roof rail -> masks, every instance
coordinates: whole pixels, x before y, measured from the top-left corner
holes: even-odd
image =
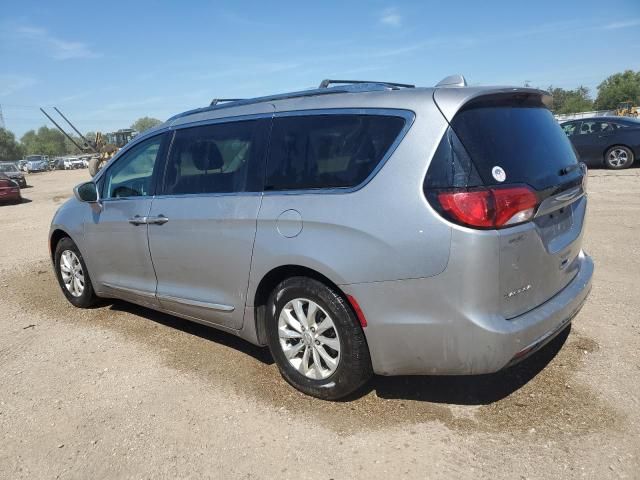
[[[327,88],[333,84],[377,84],[387,86],[395,89],[402,88],[415,88],[415,85],[398,83],[392,82],[376,81],[354,80],[346,80],[324,79],[320,84],[318,88]]]
[[[311,96],[342,93],[347,93],[348,89],[331,88],[333,89],[323,89],[307,90],[267,96],[234,100],[214,99],[209,106],[193,109],[170,117],[166,122],[170,122],[183,117],[194,114],[214,110],[239,106],[249,105],[266,102]]]
[[[215,106],[219,103],[226,102],[234,102],[243,100],[245,99],[233,98],[215,98],[211,101],[210,106]]]
[[[344,93],[353,93],[366,91],[383,90],[390,88],[394,89],[405,88],[416,88],[412,85],[386,82],[380,82],[337,80],[331,80],[327,79],[322,82],[320,88],[286,93],[246,99],[214,99],[208,106],[187,111],[170,117],[166,122],[170,122],[183,117],[216,109],[226,108],[249,105],[266,102],[306,97]],[[332,83],[347,84],[339,86],[328,88]],[[350,83],[354,85],[347,85]]]

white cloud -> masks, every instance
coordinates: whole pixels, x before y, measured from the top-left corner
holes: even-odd
[[[86,44],[82,42],[64,40],[50,34],[46,29],[30,26],[23,26],[17,28],[15,32],[18,37],[30,43],[34,46],[42,50],[52,58],[58,60],[64,60],[82,58],[93,58],[102,56],[95,52]]]
[[[630,20],[609,23],[601,28],[609,30],[628,28],[633,27],[640,26],[640,19],[634,19]]]
[[[402,16],[400,15],[395,7],[391,8],[386,8],[381,14],[379,18],[379,22],[385,25],[393,27],[400,27],[402,24]]]
[[[29,87],[34,85],[38,82],[34,78],[27,76],[18,75],[12,74],[0,74],[0,97],[10,95],[15,92]]]

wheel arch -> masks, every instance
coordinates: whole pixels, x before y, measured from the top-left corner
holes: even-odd
[[[72,234],[68,230],[56,225],[51,231],[49,235],[49,244],[50,256],[53,262],[55,261],[54,256],[56,247],[62,238],[69,238],[76,246],[80,251],[80,252],[85,258],[84,250],[77,240],[76,236],[80,236],[80,234],[76,235]]]
[[[344,300],[351,310],[354,310],[347,298],[347,296],[337,284],[325,275],[309,267],[293,264],[289,264],[276,267],[271,270],[262,277],[256,289],[253,301],[255,328],[257,338],[260,344],[266,344],[266,308],[269,296],[276,286],[285,279],[297,276],[302,276],[314,279],[328,286],[336,291]]]
[[[61,239],[66,237],[69,238],[76,243],[70,234],[61,228],[57,227],[50,233],[49,240],[49,250],[51,259],[54,260],[55,250],[57,245]]]

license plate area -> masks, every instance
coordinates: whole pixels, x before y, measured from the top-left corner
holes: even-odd
[[[576,238],[579,233],[574,227],[574,210],[573,205],[569,205],[562,208],[536,218],[535,222],[542,241],[548,252],[553,254],[558,252],[563,249]]]

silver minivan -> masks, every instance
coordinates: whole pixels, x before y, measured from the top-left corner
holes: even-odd
[[[482,374],[504,369],[532,354],[565,328],[581,308],[590,290],[594,264],[581,248],[587,200],[585,188],[586,172],[547,106],[550,99],[545,92],[528,88],[468,87],[462,76],[451,76],[430,89],[385,82],[323,81],[318,89],[245,100],[222,101],[172,117],[162,125],[133,139],[89,182],[81,184],[53,217],[49,241],[55,271],[64,295],[74,306],[87,308],[102,298],[122,299],[227,331],[258,345],[267,345],[284,378],[300,391],[325,399],[338,399],[354,392],[374,374]]]

